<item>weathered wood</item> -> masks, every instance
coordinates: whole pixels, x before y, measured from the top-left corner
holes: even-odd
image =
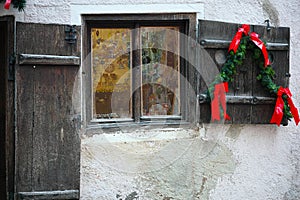
[[[142,68],[141,63],[142,63],[141,59],[142,57],[140,49],[141,49],[141,44],[140,39],[141,35],[140,33],[139,24],[136,24],[136,29],[133,30],[133,47],[132,57],[134,58],[132,61],[132,89],[133,91],[132,96],[133,94],[132,101],[132,107],[131,105],[132,111],[132,116],[134,120],[134,121],[139,122],[140,120],[141,115],[142,111],[141,109],[141,105],[142,97],[141,99],[142,80],[140,76],[141,76],[142,72]]]
[[[20,62],[16,69],[17,96],[16,101],[17,122],[16,143],[16,182],[15,193],[28,194],[33,191],[52,191],[79,190],[80,172],[80,139],[78,134],[80,126],[80,118],[77,112],[73,106],[73,100],[74,92],[79,92],[74,89],[75,80],[77,79],[79,70],[78,66],[80,54],[76,46],[68,44],[65,40],[65,32],[64,25],[57,25],[35,24],[17,23],[17,54],[22,56]],[[49,38],[51,42],[48,41],[44,38]],[[64,199],[62,196],[57,199]],[[78,196],[72,199],[78,199]],[[30,199],[39,199],[35,197]]]
[[[50,24],[27,23],[17,22],[16,29],[17,27],[17,42],[18,40],[17,51],[19,53],[29,54],[52,55],[59,55],[80,56],[80,50],[81,46],[80,41],[80,27],[76,27],[77,32],[76,33],[78,38],[75,44],[70,44],[65,40],[66,32],[65,34],[66,25]]]
[[[14,74],[9,74],[13,76],[11,77],[8,76],[9,72],[9,58],[14,52],[14,22],[15,18],[12,16],[5,16],[0,18],[0,42],[1,46],[0,53],[0,115],[0,156],[1,160],[0,169],[0,193],[1,199],[8,199],[11,194],[12,196],[14,189],[14,131],[14,86],[15,86],[14,82],[9,79],[13,78]]]
[[[78,70],[77,66],[38,67],[34,68],[30,66],[18,68],[18,99],[17,103],[18,107],[18,134],[17,150],[18,172],[18,177],[17,190],[21,192],[36,190],[79,189],[79,165],[80,143],[75,116],[72,110],[72,96],[74,80]]]
[[[80,57],[76,56],[63,56],[49,55],[45,55],[27,54],[20,54],[19,57],[19,65],[69,65],[73,66],[74,65],[78,65],[79,67],[80,61]]]
[[[269,50],[269,55],[271,55],[270,59],[273,58],[272,65],[276,73],[276,76],[274,80],[275,83],[283,87],[288,87],[289,83],[289,49],[290,48],[285,48],[281,50]],[[290,39],[290,32],[289,28],[283,27],[273,27],[268,32],[264,26],[254,26],[254,31],[258,33],[263,40],[267,41],[267,44],[288,44],[289,47]],[[252,107],[252,113],[255,113],[251,117],[251,121],[254,123],[262,123],[262,118],[267,124],[271,120],[272,114],[274,110],[274,106],[271,105],[267,106],[258,105]],[[256,87],[253,88],[253,95],[258,96],[269,96],[269,94],[261,85],[259,81],[257,81]],[[253,79],[255,79],[260,70],[256,67],[253,73]],[[284,126],[288,122],[283,122]],[[264,115],[264,118],[260,117]]]
[[[17,121],[17,127],[18,133],[16,136],[16,161],[17,171],[16,169],[17,191],[19,187],[24,191],[32,191],[32,169],[33,161],[32,163],[33,155],[33,148],[32,144],[33,136],[33,117],[34,111],[33,107],[34,101],[34,84],[32,76],[33,70],[32,66],[28,66],[21,69],[17,70],[17,75],[16,79],[18,83],[17,86],[18,95],[17,96],[17,114],[18,112]]]
[[[214,81],[214,77],[218,74],[223,64],[217,61],[216,56],[217,51],[226,55],[227,51],[224,44],[229,45],[229,43],[223,41],[231,41],[238,27],[238,24],[232,24],[220,22],[212,21],[205,21],[199,20],[199,32],[198,41],[201,45],[202,40],[202,45],[209,44],[203,41],[214,41],[213,48],[201,48],[201,57],[199,57],[201,65],[201,78],[199,94],[204,93],[208,86]],[[200,104],[200,122],[209,122],[211,117],[210,104]],[[232,116],[231,111],[232,113],[233,107],[231,104],[226,111]],[[228,95],[234,95],[234,87],[230,87]],[[218,44],[216,44],[216,41],[222,41]]]
[[[181,72],[181,102],[182,106],[181,111],[183,118],[192,123],[196,123],[198,122],[196,110],[197,106],[197,93],[199,82],[199,72],[200,70],[198,65],[197,67],[197,55],[194,47],[197,40],[196,31],[196,26],[197,22],[196,15],[192,15],[188,21],[185,25],[184,33],[189,36],[187,38],[183,37],[181,39],[181,53],[180,57],[181,67],[186,72],[184,73]]]
[[[6,32],[7,28],[7,24],[4,22],[0,22],[0,44],[4,44],[0,51],[0,104],[0,154],[0,158],[1,162],[0,163],[0,194],[4,194],[4,198],[6,199],[6,189],[7,183],[6,178],[7,174],[6,172],[7,168],[6,163],[6,140],[5,142],[6,136],[6,110],[7,104],[6,106],[7,91],[6,70],[7,62],[5,58],[7,58],[7,47],[8,49],[6,42],[7,34]]]
[[[275,102],[273,97],[262,87],[260,82],[256,78],[259,73],[258,63],[252,59],[252,53],[248,51],[246,57],[241,66],[237,66],[237,72],[233,82],[229,84],[229,91],[227,94],[227,111],[231,118],[231,123],[257,123],[262,124],[269,123],[274,109]],[[204,61],[200,62],[203,66],[207,66],[211,68],[216,68],[220,69],[222,65],[216,58],[216,53],[222,52],[226,53],[229,45],[237,30],[240,25],[235,24],[211,21],[199,21],[199,42],[202,47],[202,51],[208,52],[205,54],[209,55],[211,59],[203,58],[198,58]],[[263,40],[267,42],[268,51],[272,60],[272,66],[276,72],[275,83],[284,87],[288,87],[289,69],[289,28],[276,28],[272,27],[268,32],[265,26],[257,26],[251,25],[251,31],[257,32]],[[205,102],[201,96],[200,102],[200,122],[210,122],[210,104]],[[205,93],[207,87],[210,83],[208,78],[209,74],[207,74],[201,79],[199,94]],[[205,55],[204,52],[200,55]]]
[[[29,200],[33,199],[38,200],[46,200],[51,199],[60,200],[75,199],[79,199],[79,191],[77,190],[67,190],[63,191],[48,191],[30,192],[19,192],[18,195],[20,200]]]
[[[7,109],[6,114],[7,112],[6,125],[6,152],[7,162],[6,160],[7,168],[7,192],[8,198],[14,194],[15,168],[15,80],[15,63],[9,63],[10,67],[7,74],[9,74],[7,86],[7,97],[6,101]],[[10,57],[15,56],[15,40],[14,36],[15,30],[15,16],[8,16],[4,17],[8,23],[8,27],[7,32],[8,36],[7,40],[8,44],[8,54]]]

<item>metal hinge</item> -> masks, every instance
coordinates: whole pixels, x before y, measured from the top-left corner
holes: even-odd
[[[8,73],[8,81],[14,81],[15,77],[15,69],[16,57],[14,53],[10,55],[9,58]]]
[[[226,95],[226,103],[233,104],[249,104],[253,105],[260,104],[275,104],[276,99],[273,97],[265,97],[247,96],[238,96]],[[199,97],[199,103],[201,104],[205,103],[209,103],[210,100],[206,94],[200,94]]]
[[[75,25],[67,25],[65,28],[65,40],[68,42],[66,43],[73,44],[75,43],[77,39],[77,35],[75,34],[77,34],[76,27]]]

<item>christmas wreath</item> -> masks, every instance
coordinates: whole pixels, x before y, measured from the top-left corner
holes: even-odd
[[[4,7],[4,8],[8,10],[9,9],[11,4],[13,4],[13,7],[19,10],[19,11],[23,11],[25,7],[26,1],[27,0],[0,0],[0,4],[1,2],[5,2]]]
[[[210,98],[211,104],[212,121],[220,121],[221,119],[230,120],[230,116],[226,112],[226,98],[225,93],[228,92],[228,82],[232,82],[235,74],[236,74],[236,67],[242,64],[246,56],[246,50],[252,50],[254,59],[258,61],[260,71],[257,78],[265,89],[273,96],[277,96],[276,104],[273,115],[269,123],[276,123],[279,127],[283,119],[291,120],[293,117],[297,126],[300,121],[298,111],[291,99],[292,95],[289,88],[284,88],[275,84],[273,81],[275,76],[275,72],[270,63],[265,43],[260,39],[258,34],[254,32],[249,34],[250,26],[245,24],[239,28],[230,45],[228,51],[229,53],[226,61],[222,67],[220,72],[212,83],[208,86],[208,97]]]

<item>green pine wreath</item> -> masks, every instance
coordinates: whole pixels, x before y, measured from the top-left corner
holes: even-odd
[[[229,51],[226,61],[223,65],[221,69],[219,74],[215,77],[214,81],[208,86],[207,94],[208,100],[211,102],[214,98],[215,85],[226,82],[230,83],[232,82],[237,71],[236,70],[238,66],[242,65],[243,61],[245,60],[247,51],[253,51],[253,59],[258,63],[259,71],[257,78],[261,83],[264,89],[269,92],[270,96],[276,97],[281,86],[275,85],[274,80],[276,74],[274,70],[271,65],[272,64],[265,65],[265,59],[263,55],[262,50],[255,45],[248,34],[242,34],[239,45],[236,51],[230,50]],[[283,115],[282,120],[290,120],[294,117],[291,111],[288,98],[290,98],[286,94],[282,94],[282,98],[284,102],[283,111]],[[224,118],[225,113],[221,113],[221,117]],[[300,119],[295,119],[296,123],[297,125],[297,121]],[[266,42],[263,43],[266,45]]]
[[[13,6],[13,8],[19,9],[17,10],[19,11],[24,11],[24,9],[26,5],[26,0],[12,0],[11,2]],[[7,1],[5,0],[0,0],[0,3],[5,2]]]

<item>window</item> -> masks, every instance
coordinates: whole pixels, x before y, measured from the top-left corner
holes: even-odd
[[[89,123],[124,122],[139,122],[167,120],[177,123],[182,120],[194,123],[209,123],[211,118],[211,104],[205,97],[208,84],[215,78],[214,74],[219,72],[228,51],[228,47],[239,26],[238,24],[201,20],[197,23],[196,14],[140,14],[132,15],[119,14],[115,15],[83,15],[84,26],[83,55],[84,90],[85,122]],[[225,123],[244,124],[268,124],[274,110],[275,98],[265,91],[256,77],[258,73],[257,63],[251,57],[251,51],[247,56],[242,65],[238,67],[235,79],[229,86],[229,91],[227,95],[227,112],[231,117],[231,121]],[[251,30],[256,32],[268,42],[267,48],[273,60],[272,66],[276,69],[277,76],[273,79],[277,84],[287,88],[289,80],[289,28],[280,27],[268,29],[264,26],[257,26],[251,25]]]
[[[85,33],[87,38],[86,47],[86,60],[85,64],[86,78],[86,117],[88,121],[100,123],[106,122],[137,121],[147,121],[153,119],[171,119],[175,120],[184,119],[188,119],[183,115],[188,112],[186,108],[187,102],[183,97],[186,96],[186,87],[183,80],[187,78],[188,61],[186,63],[186,55],[188,55],[187,41],[185,35],[190,34],[189,27],[192,20],[195,23],[194,15],[173,15],[119,15],[111,16],[107,15],[95,16],[84,16],[85,22]]]

